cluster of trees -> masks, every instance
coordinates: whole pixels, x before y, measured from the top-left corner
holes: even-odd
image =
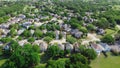
[[[72,36],[67,36],[66,41],[72,44],[76,42],[78,40]]]
[[[0,24],[7,22],[7,20],[11,17],[7,16],[3,16],[5,17],[0,17]]]
[[[7,43],[11,41],[13,39],[10,37],[3,37],[5,38],[1,38],[0,41],[4,43]]]
[[[91,68],[89,65],[92,59],[93,61],[95,59],[97,55],[95,51],[92,49],[87,49],[83,46],[80,46],[79,51],[79,52],[72,54],[70,51],[64,50],[59,49],[57,46],[53,45],[54,46],[50,46],[46,52],[44,53],[51,58],[53,58],[48,61],[47,62],[46,68]],[[63,61],[62,59],[63,57]]]
[[[26,68],[31,67],[31,68],[38,64],[39,62],[40,64],[40,54],[39,56],[40,49],[38,45],[25,44],[24,47],[19,46],[19,44],[15,41],[11,41],[9,50],[3,50],[3,54],[6,58],[7,55],[9,58],[2,66],[2,68],[9,68],[7,67],[12,68]]]
[[[61,30],[60,29],[59,23],[58,25],[56,22],[49,22],[48,24],[44,24],[38,28],[42,29],[40,30],[47,29],[49,31]]]
[[[9,16],[6,15],[11,15],[11,16],[15,15],[14,12],[19,12],[17,13],[21,12],[24,6],[23,4],[16,3],[12,4],[14,3],[10,4],[4,4],[4,6],[0,7],[0,23],[4,23],[7,22],[8,18],[9,20]]]
[[[48,47],[47,51],[45,51],[44,55],[45,53],[45,57],[46,56],[50,59],[48,60],[45,68],[81,68],[79,67],[86,68],[90,68],[89,63],[90,65],[91,60],[94,60],[96,57],[97,56],[95,51],[92,49],[87,49],[83,46],[81,45],[78,52],[72,53],[74,52],[70,52],[70,50],[61,50],[58,46],[57,44],[53,45],[52,45]],[[38,45],[25,44],[23,47],[19,45],[17,41],[13,40],[11,40],[9,44],[10,48],[9,46],[9,49],[4,49],[3,52],[3,56],[9,58],[2,66],[2,68],[24,68],[28,67],[32,68],[39,63],[40,63],[40,57],[39,52],[40,54],[40,49]],[[60,59],[61,57],[61,61]]]
[[[106,35],[102,38],[101,39],[102,42],[110,44],[114,44],[115,42],[115,38],[112,36],[110,35]]]
[[[43,32],[41,30],[37,29],[36,29],[34,33],[34,36],[38,38],[41,38],[43,36]]]

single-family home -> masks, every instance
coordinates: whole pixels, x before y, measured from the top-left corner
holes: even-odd
[[[69,24],[62,24],[62,27],[65,31],[70,32],[71,30],[70,26],[71,27]]]
[[[100,29],[98,27],[96,31],[97,33],[97,34],[101,35],[105,34],[105,30],[104,29]]]
[[[65,49],[65,45],[63,44],[58,44],[58,47],[63,50]]]
[[[77,29],[71,29],[70,33],[71,33],[74,37],[79,38],[83,35],[83,32],[81,32]]]
[[[100,45],[105,49],[103,51],[107,52],[111,50],[110,46],[106,43],[100,43]]]
[[[89,45],[95,50],[98,55],[100,55],[100,53],[105,49],[103,47],[98,44],[93,43]]]
[[[40,46],[40,50],[43,52],[47,50],[48,44],[46,42],[42,42],[38,45]]]
[[[26,15],[21,14],[17,17],[20,18],[25,19],[26,17]]]
[[[18,41],[19,45],[22,46],[25,44],[30,43],[26,40],[28,39],[23,39],[25,40]]]
[[[31,25],[33,23],[29,22],[26,22],[22,24],[23,27],[28,29]]]
[[[65,50],[69,50],[72,51],[73,49],[73,45],[67,42],[65,44],[64,42],[65,48]]]
[[[18,35],[21,35],[24,31],[25,29],[23,27],[21,30],[20,28],[17,32]]]

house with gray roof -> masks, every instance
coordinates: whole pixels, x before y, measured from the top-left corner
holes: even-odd
[[[81,32],[77,29],[71,29],[70,33],[72,33],[70,34],[77,38],[81,38],[83,34],[83,32]]]
[[[105,49],[103,51],[107,52],[111,50],[110,46],[106,43],[100,43],[100,45]]]

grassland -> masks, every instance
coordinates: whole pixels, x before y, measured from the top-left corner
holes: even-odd
[[[120,68],[120,56],[112,56],[110,53],[109,55],[106,59],[104,56],[105,55],[99,55],[101,56],[97,57],[97,59],[93,61],[92,62],[91,64],[92,68]]]

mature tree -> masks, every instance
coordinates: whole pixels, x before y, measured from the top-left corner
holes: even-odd
[[[48,32],[44,35],[47,36],[48,36],[52,38],[56,38],[54,37],[56,36],[54,32]]]
[[[20,25],[18,24],[12,24],[12,26],[11,24],[9,28],[13,28],[17,30],[18,29],[20,29]]]
[[[79,50],[82,55],[84,54],[86,49],[85,46],[86,45],[80,45]]]
[[[30,44],[25,44],[24,47],[18,46],[16,50],[14,51],[9,59],[2,67],[3,68],[9,68],[7,67],[12,68],[27,68],[32,67],[39,63],[40,61],[40,57],[38,52],[34,51],[33,46]],[[6,64],[7,64],[7,65],[6,66]]]
[[[83,27],[82,26],[79,30],[83,32],[85,34],[89,33],[88,32],[87,28]]]
[[[50,57],[54,57],[59,56],[60,52],[61,51],[59,47],[55,45],[52,45],[51,47],[50,45],[45,53],[46,55]]]
[[[90,62],[92,60],[93,60],[97,57],[97,53],[92,49],[88,49],[84,47],[86,46],[81,45],[79,48],[80,53],[85,56],[88,60]]]
[[[46,68],[57,68],[57,66],[55,62],[55,60],[49,60],[47,63]]]
[[[105,43],[112,44],[114,44],[115,40],[111,35],[105,35],[102,39],[101,37],[101,41]]]
[[[34,33],[34,36],[39,38],[40,37],[44,36],[43,35],[43,32],[38,29],[36,29]]]
[[[16,29],[12,28],[11,28],[9,33],[12,37],[16,35],[17,35]]]
[[[110,24],[106,18],[102,18],[95,24],[99,27],[102,28],[105,28],[103,29],[110,27]]]
[[[28,42],[32,43],[33,42],[35,41],[35,38],[31,37],[29,39],[28,37]]]
[[[46,36],[45,38],[44,36],[44,41],[46,41],[48,43],[54,39],[48,36]]]
[[[33,50],[34,52],[38,52],[39,54],[40,50],[40,47],[37,45],[33,45]]]
[[[78,53],[79,54],[74,54],[70,56],[70,59],[66,60],[65,64],[66,62],[65,67],[66,68],[90,68],[89,64],[88,66],[88,61],[86,57]]]
[[[5,62],[6,63],[1,66],[3,68],[9,68],[7,67],[12,68],[17,68],[15,65],[15,63],[9,60],[8,60]]]
[[[65,62],[62,60],[56,60],[58,61],[54,60],[49,60],[47,63],[46,68],[65,68]]]
[[[86,49],[85,52],[84,57],[85,55],[88,59],[89,60],[94,60],[97,56],[96,52],[92,49]]]
[[[30,37],[31,36],[31,32],[29,30],[25,30],[21,35],[24,37]]]
[[[76,42],[77,40],[77,39],[71,36],[67,36],[67,42],[71,43],[72,44]]]
[[[5,38],[1,38],[0,41],[4,43],[7,43],[11,41],[13,39],[10,37],[3,37]]]
[[[80,54],[74,54],[70,56],[70,60],[72,63],[81,62],[83,64],[88,64],[88,62],[87,58]]]
[[[95,30],[95,26],[93,24],[89,24],[87,27],[88,30],[93,31]]]

